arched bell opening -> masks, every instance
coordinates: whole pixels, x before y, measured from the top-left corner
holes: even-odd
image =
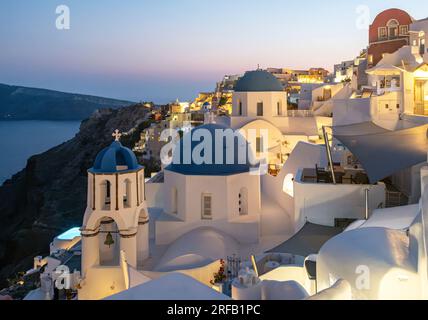
[[[99,242],[99,249],[100,265],[105,266],[120,266],[120,238],[119,229],[116,223],[113,219],[106,217],[101,220],[99,228],[99,232],[98,236]]]

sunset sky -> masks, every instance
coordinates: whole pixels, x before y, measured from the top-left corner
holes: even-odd
[[[177,98],[181,100],[192,100],[199,91],[211,91],[224,74],[234,74],[261,67],[284,67],[297,68],[322,67],[332,70],[334,63],[353,58],[367,45],[367,28],[356,27],[362,22],[360,7],[366,5],[370,10],[370,22],[381,10],[396,7],[406,10],[416,19],[428,18],[428,0],[378,0],[374,1],[336,0],[331,1],[241,0],[107,0],[90,1],[74,0],[1,0],[0,5],[0,83],[28,86],[132,100],[152,100],[161,104]],[[71,13],[71,30],[56,30],[56,7],[62,4],[69,6]]]

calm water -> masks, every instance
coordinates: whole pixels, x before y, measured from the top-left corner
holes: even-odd
[[[0,185],[7,179],[25,167],[28,158],[33,155],[41,153],[55,146],[72,138],[79,131],[80,122],[72,121],[0,121]]]

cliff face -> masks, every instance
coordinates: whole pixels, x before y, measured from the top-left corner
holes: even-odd
[[[78,94],[67,93],[50,90],[15,86],[11,86],[0,84],[0,119],[5,120],[80,120],[88,118],[95,110],[103,108],[118,108],[131,105],[133,102],[112,99]]]
[[[34,156],[29,159],[26,167],[7,181],[0,188],[0,288],[6,285],[5,279],[18,271],[25,271],[32,266],[32,260],[34,256],[48,253],[49,244],[53,237],[72,227],[81,225],[86,203],[87,169],[91,167],[98,152],[112,142],[112,132],[116,129],[126,132],[142,123],[149,110],[141,105],[134,105],[120,109],[104,109],[93,114],[89,119],[82,122],[79,133],[72,139],[39,155]]]

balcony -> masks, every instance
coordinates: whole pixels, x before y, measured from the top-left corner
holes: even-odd
[[[312,111],[308,110],[288,110],[286,116],[289,117],[313,117],[314,115]]]
[[[337,184],[369,185],[369,180],[367,175],[361,167],[355,166],[343,167],[339,166],[335,166],[334,170],[335,178]],[[323,168],[320,168],[316,165],[315,168],[306,168],[302,169],[301,180],[302,183],[317,183],[332,184],[333,182],[332,176],[331,172]]]

